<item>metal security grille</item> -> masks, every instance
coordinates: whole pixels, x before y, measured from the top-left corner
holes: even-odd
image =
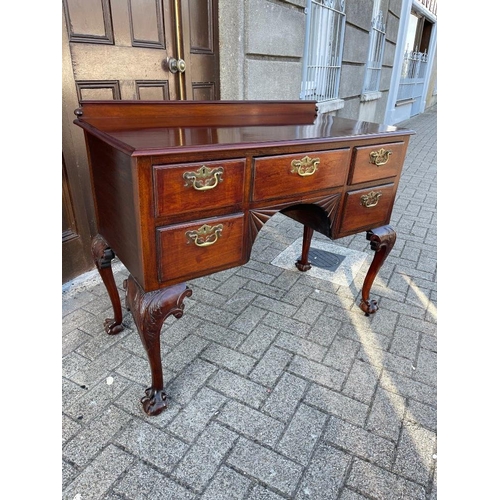
[[[301,95],[301,99],[323,101],[338,98],[345,29],[345,0],[307,0],[306,15],[307,17]]]
[[[427,53],[406,50],[403,62],[400,82],[398,92],[397,101],[402,100],[415,98],[421,95],[421,88],[423,85],[427,67]]]
[[[386,29],[382,11],[379,11],[378,15],[372,20],[372,25],[370,35],[370,43],[367,63],[363,88],[363,92],[367,92],[378,91],[379,89],[385,43]]]

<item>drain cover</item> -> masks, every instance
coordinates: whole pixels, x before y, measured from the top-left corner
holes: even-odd
[[[316,267],[327,270],[333,272],[337,270],[337,269],[345,258],[345,256],[336,254],[319,249],[315,248],[310,248],[309,255],[309,259],[310,263]]]

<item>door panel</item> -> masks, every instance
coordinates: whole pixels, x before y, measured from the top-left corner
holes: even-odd
[[[220,96],[219,78],[218,37],[217,21],[218,13],[216,0],[188,0],[188,12],[184,12],[184,18],[188,18],[190,29],[189,36],[184,36],[184,50],[190,71],[186,74],[188,98],[196,100],[218,100]]]
[[[183,98],[205,100],[219,99],[217,0],[63,0],[63,145],[65,168],[63,179],[63,283],[78,274],[89,269],[91,236],[96,232],[83,131],[72,125],[73,113],[81,100],[166,100]],[[169,71],[168,60],[172,58],[186,60],[185,73]]]

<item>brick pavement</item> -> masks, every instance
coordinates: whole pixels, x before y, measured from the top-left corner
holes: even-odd
[[[182,319],[168,318],[161,339],[166,388],[170,398],[169,409],[157,417],[146,417],[138,402],[150,380],[148,362],[130,313],[124,314],[125,331],[117,336],[107,336],[102,329],[103,318],[112,316],[109,300],[99,276],[94,272],[63,287],[62,429],[63,499],[281,500],[436,499],[436,204],[436,107],[400,125],[414,129],[391,222],[399,238],[373,286],[372,297],[379,299],[380,309],[372,318],[366,318],[358,307],[361,285],[372,255],[363,233],[334,243],[369,255],[350,286],[333,285],[327,281],[271,265],[272,260],[303,234],[300,224],[277,213],[259,234],[247,265],[188,282],[193,291]],[[121,284],[128,274],[118,261],[113,265],[117,284]]]

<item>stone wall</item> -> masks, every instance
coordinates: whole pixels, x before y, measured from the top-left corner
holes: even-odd
[[[306,18],[305,14],[306,0],[219,0],[220,60],[221,99],[299,99],[302,73],[302,61],[305,38]],[[373,1],[363,1],[345,0],[346,26],[339,95],[339,100],[331,101],[329,106],[320,106],[320,112],[327,112],[344,117],[369,121],[383,122],[387,105],[395,54],[403,0],[379,0],[386,27],[386,40],[379,92],[362,95],[365,68],[370,38],[370,31],[373,14]]]

